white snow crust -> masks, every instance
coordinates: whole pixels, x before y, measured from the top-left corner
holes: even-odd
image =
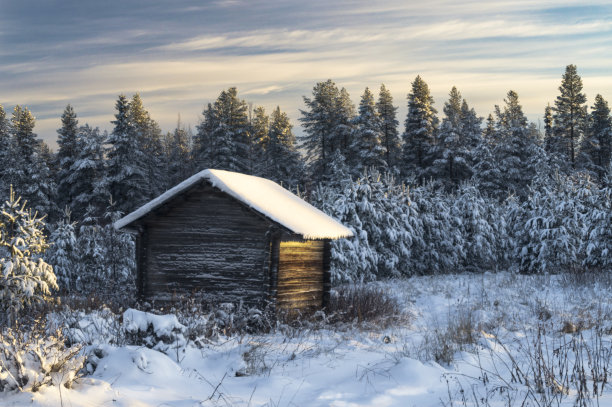
[[[180,193],[188,189],[195,184],[203,180],[208,180],[215,187],[235,198],[260,213],[306,239],[336,239],[354,236],[352,231],[321,211],[274,182],[263,178],[223,170],[207,169],[196,174],[114,223],[115,229],[120,229],[139,219]]]

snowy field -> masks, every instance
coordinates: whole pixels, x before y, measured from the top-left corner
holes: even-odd
[[[610,372],[612,329],[612,289],[609,281],[576,281],[568,276],[525,276],[506,273],[420,277],[376,283],[398,300],[406,315],[401,322],[385,327],[351,324],[296,329],[283,326],[266,335],[220,336],[214,340],[189,338],[184,324],[195,323],[171,316],[157,317],[129,309],[119,319],[108,312],[80,315],[70,332],[91,343],[88,347],[91,374],[83,377],[70,389],[58,386],[47,386],[34,393],[4,394],[0,404],[8,406],[211,406],[518,406],[596,405],[612,407],[612,390],[606,380]],[[113,328],[135,333],[150,324],[156,338],[172,338],[145,346],[111,345]]]

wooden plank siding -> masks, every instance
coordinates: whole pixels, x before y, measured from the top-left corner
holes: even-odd
[[[242,303],[255,306],[274,305],[278,310],[299,309],[318,309],[328,301],[330,286],[329,266],[330,256],[329,240],[306,240],[208,183],[203,182],[173,198],[130,225],[131,230],[137,233],[137,285],[139,294],[144,300],[171,301],[176,296],[203,292],[207,301]]]
[[[281,241],[280,245],[278,265],[277,307],[281,309],[308,308],[319,308],[323,305],[324,291],[324,251],[325,241]]]
[[[148,216],[142,221],[146,226],[146,243],[142,242],[146,248],[146,257],[143,269],[143,292],[145,299],[168,300],[175,294],[187,294],[201,290],[220,302],[242,302],[255,305],[266,299],[269,287],[268,271],[269,267],[271,223],[260,217],[234,199],[209,185],[204,185],[189,192],[176,201],[165,205],[162,210]]]

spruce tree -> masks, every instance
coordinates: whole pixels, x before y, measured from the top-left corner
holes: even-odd
[[[308,110],[300,110],[302,117],[299,119],[304,130],[304,135],[299,139],[306,154],[306,160],[309,164],[311,176],[316,183],[327,176],[329,171],[328,162],[332,154],[337,147],[339,118],[338,103],[340,92],[334,82],[330,79],[324,82],[320,82],[315,85],[312,98],[302,97]]]
[[[189,177],[192,173],[191,150],[191,145],[190,141],[192,137],[187,129],[182,125],[179,117],[176,127],[173,132],[167,134],[165,138],[165,163],[167,184],[166,189],[170,188]]]
[[[554,122],[553,117],[553,111],[550,105],[551,104],[547,104],[544,115],[544,148],[547,153],[550,154],[553,152],[554,140],[554,131],[553,126]]]
[[[33,130],[35,125],[35,118],[27,108],[16,105],[11,120],[11,125],[14,150],[10,162],[10,172],[8,177],[16,192],[36,211],[43,214],[51,214],[56,208],[54,201],[54,195],[56,188],[47,162],[42,154],[46,146],[43,142],[38,140]]]
[[[332,150],[339,149],[343,155],[348,156],[352,145],[351,137],[352,137],[354,128],[355,108],[350,98],[348,91],[343,86],[340,90],[338,98],[336,101],[338,114],[335,134],[337,138],[332,143]]]
[[[215,112],[218,116],[219,122],[219,126],[213,131],[213,138],[219,139],[218,164],[214,167],[216,168],[242,172],[248,171],[249,154],[251,141],[249,132],[248,107],[245,101],[238,98],[237,89],[234,87],[222,92],[215,103]]]
[[[120,95],[115,105],[117,112],[115,116],[116,120],[111,122],[115,126],[108,140],[110,147],[108,154],[108,178],[109,192],[117,203],[117,210],[125,214],[130,212],[145,203],[149,197],[147,174],[146,159],[133,124],[131,121],[130,104],[128,100],[124,95]]]
[[[576,168],[576,159],[578,151],[579,142],[584,134],[585,122],[587,118],[586,96],[582,91],[583,85],[575,65],[568,65],[562,78],[562,82],[559,90],[561,94],[556,98],[553,117],[554,119],[555,143],[557,144],[553,149],[562,153],[569,161],[572,168]]]
[[[277,105],[270,118],[270,125],[266,141],[264,145],[265,163],[265,167],[264,176],[289,188],[298,186],[303,178],[304,174],[304,165],[297,147],[296,138],[292,131],[292,126],[286,113],[282,112]]]
[[[213,134],[219,125],[219,120],[211,103],[209,103],[202,113],[203,117],[202,121],[196,126],[196,133],[193,140],[193,159],[196,171],[198,171],[209,168],[216,168],[215,166],[219,147],[218,140],[213,138]]]
[[[70,169],[70,174],[67,180],[71,188],[70,193],[73,197],[72,204],[72,216],[75,221],[80,221],[87,216],[101,216],[109,198],[109,189],[104,146],[108,137],[106,132],[102,133],[98,128],[92,128],[87,124],[79,128],[77,136],[78,155]]]
[[[528,192],[527,188],[531,181],[535,177],[542,153],[537,143],[537,132],[530,128],[519,101],[518,94],[512,90],[507,93],[503,110],[496,105],[497,120],[495,140],[493,150],[493,159],[498,168],[499,179],[493,181],[498,185],[495,194],[501,199],[508,193],[518,194],[520,198],[525,198]]]
[[[70,104],[66,106],[61,118],[62,127],[57,130],[58,136],[57,144],[59,148],[57,155],[58,172],[57,173],[58,201],[59,208],[64,208],[67,206],[72,207],[73,196],[72,195],[72,187],[69,180],[72,167],[77,158],[79,152],[78,139],[78,123],[77,116]]]
[[[418,178],[420,182],[424,182],[424,172],[432,164],[432,158],[430,154],[431,149],[435,142],[438,120],[436,116],[437,111],[433,107],[434,101],[430,94],[429,87],[421,77],[417,76],[413,82],[411,92],[408,96],[408,110],[407,117],[405,121],[405,131],[402,136],[404,141],[403,150],[403,174],[406,176],[413,175]]]
[[[599,93],[595,99],[589,122],[590,126],[587,134],[584,138],[581,145],[582,159],[582,167],[592,172],[600,181],[605,176],[607,168],[610,165],[612,153],[612,120],[608,103]]]
[[[151,118],[149,113],[145,108],[140,96],[137,92],[133,96],[129,104],[129,119],[138,142],[140,151],[143,153],[143,164],[146,175],[146,196],[150,199],[157,196],[163,191],[167,181],[164,177],[162,162],[163,149],[161,137],[161,131],[158,124]]]
[[[366,86],[360,102],[358,115],[354,120],[354,126],[347,161],[353,175],[357,176],[366,168],[371,167],[379,169],[384,164],[384,151],[380,141],[382,137],[380,120],[377,114],[373,95]]]
[[[399,164],[401,155],[401,142],[397,128],[399,123],[396,118],[397,108],[393,104],[393,99],[391,94],[383,84],[380,89],[378,101],[376,105],[377,112],[379,116],[382,138],[381,143],[384,149],[384,157],[388,168],[392,169]]]
[[[5,197],[5,191],[9,191],[10,181],[9,177],[10,169],[10,163],[13,152],[13,146],[10,129],[10,123],[6,116],[6,113],[2,105],[0,105],[0,193]]]
[[[468,166],[467,158],[468,148],[464,140],[462,116],[462,98],[460,93],[454,86],[449,93],[449,99],[445,104],[443,109],[445,116],[442,121],[438,135],[436,145],[432,147],[430,154],[435,157],[431,167],[426,174],[431,174],[433,178],[441,180],[448,187],[457,186],[461,180],[466,178],[471,174],[471,170]]]

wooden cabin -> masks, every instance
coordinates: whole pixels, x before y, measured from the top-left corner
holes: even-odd
[[[352,236],[352,231],[272,181],[239,173],[210,169],[198,173],[116,222],[114,228],[136,233],[137,287],[139,295],[146,300],[168,301],[178,295],[201,293],[216,302],[243,302],[250,305],[264,306],[270,303],[281,309],[319,308],[327,303],[330,287],[330,240]]]

